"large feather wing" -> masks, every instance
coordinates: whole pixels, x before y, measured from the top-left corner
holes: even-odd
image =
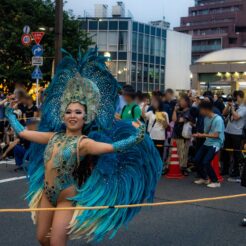
[[[162,170],[162,162],[158,153],[151,139],[146,135],[144,140],[123,153],[108,154],[100,156],[96,166],[91,176],[78,192],[77,196],[72,199],[77,202],[77,206],[109,206],[126,204],[134,204],[143,203],[146,199],[149,203],[153,200],[155,189]],[[88,240],[99,241],[103,239],[107,233],[111,233],[112,238],[122,225],[127,225],[128,223],[140,209],[138,208],[129,208],[127,209],[115,209],[80,211],[76,212],[70,226],[70,236],[72,239],[81,237]],[[119,122],[114,122],[111,129],[98,132],[93,132],[88,136],[98,141],[111,143],[118,140],[126,138],[135,133],[136,129],[131,124],[121,121]]]

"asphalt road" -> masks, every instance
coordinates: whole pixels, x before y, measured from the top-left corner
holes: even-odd
[[[196,204],[168,206],[143,209],[141,213],[131,222],[128,228],[122,228],[113,240],[106,240],[98,244],[101,246],[188,246],[241,246],[246,245],[246,228],[239,227],[239,222],[246,213],[246,198],[238,198],[231,200],[207,202]],[[162,178],[158,186],[155,202],[163,201],[189,199],[246,193],[246,189],[235,183],[224,182],[220,189],[210,189],[203,186],[197,186],[191,183],[194,178],[190,177],[182,180],[169,180]],[[0,246],[34,246],[39,245],[35,239],[35,228],[32,224],[29,214],[0,214]],[[24,197],[27,186],[25,179],[11,181],[6,179],[24,176],[23,172],[17,173],[13,171],[14,166],[0,163],[0,208],[22,208],[27,207]],[[82,241],[72,241],[67,245],[74,246],[92,245]]]

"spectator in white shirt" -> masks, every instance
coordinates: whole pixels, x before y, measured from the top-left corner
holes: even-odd
[[[166,112],[162,112],[162,103],[160,98],[155,96],[153,96],[151,100],[151,110],[147,112],[146,111],[147,104],[146,103],[142,109],[142,115],[145,120],[148,121],[148,128],[147,130],[150,136],[158,150],[162,159],[163,159],[164,143],[164,142],[166,138],[166,129],[169,123],[169,120],[168,115]]]

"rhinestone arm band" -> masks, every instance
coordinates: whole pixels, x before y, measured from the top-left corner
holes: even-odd
[[[17,119],[13,109],[7,106],[5,109],[5,115],[7,118],[10,124],[16,133],[17,134],[19,135],[22,131],[24,131],[25,128],[21,124]]]
[[[140,142],[144,139],[145,129],[145,125],[143,124],[138,128],[136,128],[136,134],[135,134],[131,136],[126,139],[120,140],[112,144],[115,152],[123,152],[135,144],[139,143]]]

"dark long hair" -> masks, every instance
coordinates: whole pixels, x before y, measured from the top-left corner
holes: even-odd
[[[80,161],[80,163],[74,171],[73,175],[78,184],[79,187],[84,184],[91,175],[92,172],[97,162],[97,159],[98,157],[90,155],[88,155],[84,157],[83,160]]]
[[[78,184],[79,187],[84,184],[91,175],[92,172],[97,162],[98,156],[88,155],[81,160],[79,164],[75,169],[73,175]],[[94,123],[89,124],[91,125],[86,125],[83,127],[82,134],[87,136],[91,130],[97,130]]]

